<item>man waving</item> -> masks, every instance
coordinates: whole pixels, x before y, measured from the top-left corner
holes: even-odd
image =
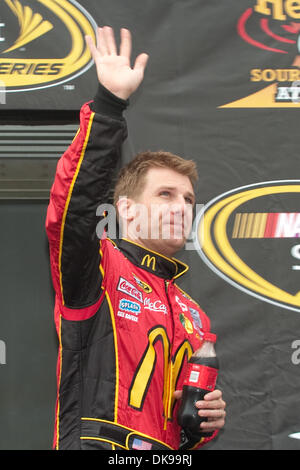
[[[120,48],[118,52],[112,28],[98,28],[96,46],[89,36],[87,41],[96,65],[99,87],[94,100],[82,106],[80,117],[80,128],[72,143],[58,163],[47,215],[46,227],[49,240],[53,282],[56,293],[55,319],[59,342],[57,373],[58,388],[54,445],[58,449],[147,449],[152,450],[180,448],[181,431],[176,417],[188,359],[202,344],[204,333],[210,331],[210,320],[197,303],[177,286],[176,280],[187,272],[188,266],[172,257],[184,244],[192,222],[192,209],[195,202],[194,188],[197,178],[195,163],[168,152],[145,152],[138,155],[121,171],[114,189],[114,203],[122,230],[122,238],[112,239],[95,229],[106,214],[99,214],[99,206],[110,203],[113,178],[120,159],[122,143],[127,135],[123,112],[129,104],[128,99],[141,83],[148,58],[147,54],[139,54],[132,68],[130,61],[131,51],[131,36],[128,30],[122,28]],[[224,424],[225,404],[220,391],[216,389],[195,405],[208,420],[200,425],[199,432],[190,442],[190,448],[197,448],[212,438]],[[201,437],[201,431],[212,432],[212,437]]]

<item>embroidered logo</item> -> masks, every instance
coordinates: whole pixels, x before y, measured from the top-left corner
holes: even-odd
[[[202,331],[203,327],[199,312],[195,309],[191,307],[189,307],[189,310],[191,314],[193,321],[193,325],[200,335],[204,335],[204,332]]]
[[[192,334],[194,330],[193,331],[193,326],[189,319],[182,313],[179,316],[180,321],[183,326],[184,327],[188,334]]]
[[[175,299],[176,301],[179,305],[182,311],[188,311],[188,309],[187,305],[183,303],[177,295],[176,294]]]
[[[131,301],[127,299],[121,299],[119,303],[119,310],[128,311],[126,312],[131,312],[137,315],[139,314],[141,310],[141,305],[136,302]]]
[[[146,297],[144,300],[144,308],[155,312],[167,314],[168,313],[166,305],[164,304],[159,300],[153,301],[152,303],[151,299]]]
[[[149,268],[151,264],[152,266],[151,270],[155,271],[156,265],[156,258],[153,256],[149,257],[151,256],[149,254],[145,255],[141,262],[141,265],[144,266],[146,262],[146,266]]]
[[[133,314],[124,312],[125,311],[118,311],[117,316],[119,317],[126,318],[124,319],[132,321],[134,322],[138,322],[138,317]]]
[[[121,277],[120,277],[117,289],[118,290],[122,292],[127,294],[132,297],[143,303],[143,296],[142,294],[135,286],[125,279]]]
[[[144,292],[149,293],[153,292],[152,291],[152,288],[146,283],[138,278],[134,273],[133,275],[134,279],[138,286],[142,288]]]

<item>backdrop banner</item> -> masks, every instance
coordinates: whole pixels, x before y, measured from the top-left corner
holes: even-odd
[[[88,0],[4,0],[0,7],[0,52],[1,109],[78,110],[83,103],[92,99],[97,89],[96,71],[84,41],[84,34],[95,35],[96,25],[111,25],[119,36],[120,27],[130,28],[133,38],[133,60],[138,53],[147,52],[150,56],[143,84],[131,98],[126,114],[129,134],[123,150],[123,163],[127,162],[138,152],[144,150],[166,150],[196,161],[199,172],[197,203],[203,208],[197,211],[190,241],[178,256],[190,266],[189,273],[178,284],[193,296],[211,319],[213,332],[218,335],[217,352],[220,362],[219,387],[227,404],[226,424],[216,440],[204,447],[209,450],[232,449],[258,450],[300,449],[300,168],[298,160],[300,137],[298,125],[300,106],[300,0],[160,0],[128,1]],[[14,333],[6,327],[6,335],[0,330],[0,345],[8,347],[6,364],[0,362],[0,371],[11,369],[8,352],[10,348],[22,349],[22,344],[14,344]],[[36,327],[34,311],[29,311],[25,328],[32,330]],[[27,267],[48,279],[49,272],[42,273],[38,262]],[[47,313],[53,306],[53,296],[44,296]],[[40,357],[41,377],[50,374]],[[27,357],[36,355],[34,345],[29,343]],[[45,322],[54,330],[53,319],[46,313]],[[50,351],[57,345],[51,335]],[[10,376],[18,374],[17,362]],[[14,322],[11,328],[18,328],[18,322]],[[52,402],[41,406],[54,406]],[[19,429],[22,413],[18,418]]]

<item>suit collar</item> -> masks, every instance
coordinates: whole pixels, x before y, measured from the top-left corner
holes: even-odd
[[[135,242],[125,239],[121,239],[117,241],[116,245],[131,262],[137,266],[149,272],[165,279],[176,279],[185,273],[189,268],[186,264],[174,258],[169,258],[156,252],[149,250]]]

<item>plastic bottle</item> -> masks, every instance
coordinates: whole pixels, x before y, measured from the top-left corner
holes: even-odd
[[[203,437],[210,436],[212,432],[201,432],[200,425],[203,421],[207,421],[207,417],[201,417],[197,414],[199,410],[195,405],[196,402],[204,399],[204,395],[214,390],[218,374],[219,365],[214,346],[217,338],[215,334],[211,333],[204,333],[203,342],[200,348],[194,352],[188,363],[188,368],[186,377],[183,386],[182,400],[178,412],[177,419],[185,434],[186,438],[197,442]]]

